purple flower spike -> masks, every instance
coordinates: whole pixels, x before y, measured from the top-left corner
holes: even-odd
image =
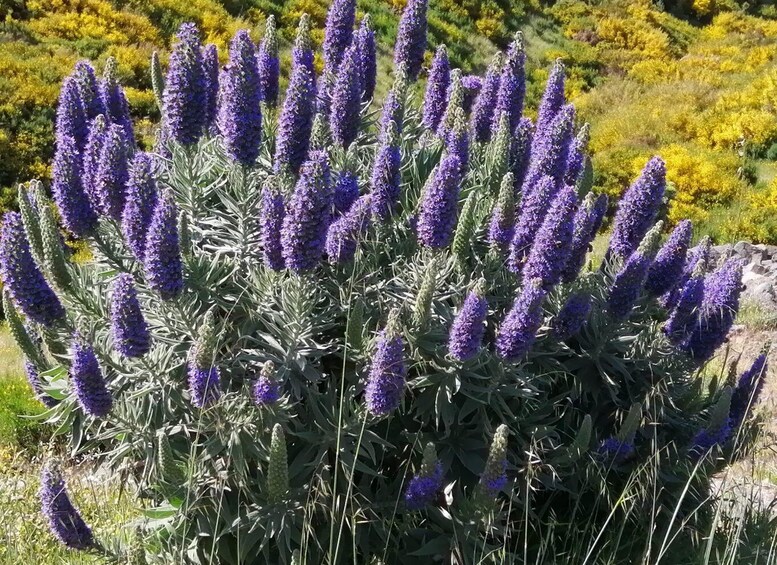
[[[541,132],[540,128],[535,128],[530,164],[524,180],[524,197],[532,191],[538,180],[544,176],[550,176],[559,186],[562,181],[566,171],[569,145],[573,133],[575,116],[575,111],[573,105],[565,105],[558,113],[546,132]]]
[[[683,220],[677,226],[660,250],[651,266],[645,286],[647,291],[654,296],[660,296],[675,287],[684,269],[688,247],[692,236],[692,223],[688,220]]]
[[[514,131],[510,151],[510,158],[516,188],[516,192],[520,190],[529,167],[529,163],[531,156],[531,148],[534,131],[534,126],[532,122],[529,118],[521,118],[517,126]]]
[[[693,460],[697,460],[706,454],[716,446],[723,446],[727,443],[731,436],[733,425],[728,421],[723,424],[712,429],[704,428],[698,431],[693,438],[689,449],[689,453]]]
[[[360,191],[357,177],[351,171],[343,170],[337,176],[334,188],[334,206],[335,214],[339,216],[347,212],[359,196]]]
[[[281,238],[281,230],[285,213],[285,204],[283,196],[280,191],[270,185],[266,185],[263,190],[262,197],[262,204],[259,221],[264,263],[269,268],[276,271],[280,271],[286,266],[282,255]]]
[[[369,15],[364,15],[357,37],[362,61],[361,65],[362,71],[363,96],[362,101],[366,102],[372,99],[374,94],[377,78],[377,56],[374,31],[371,26]]]
[[[504,54],[498,53],[494,58],[489,67],[485,78],[482,83],[480,90],[473,104],[471,118],[471,125],[473,132],[474,140],[478,142],[487,142],[491,139],[492,125],[499,87],[500,87],[502,69],[504,62]]]
[[[492,122],[492,135],[496,135],[502,114],[506,114],[509,118],[510,132],[515,130],[522,117],[526,85],[525,86],[525,54],[522,39],[519,35],[510,47],[506,62],[501,73]]]
[[[286,267],[297,273],[307,271],[316,267],[324,250],[326,236],[331,220],[333,201],[333,190],[330,180],[330,172],[328,160],[325,152],[318,151],[311,153],[310,159],[302,166],[299,179],[289,202],[281,231],[282,252]]]
[[[519,216],[516,222],[515,232],[510,245],[510,254],[508,266],[512,272],[518,272],[521,268],[532,247],[536,234],[542,225],[548,210],[556,195],[556,182],[550,177],[542,177],[533,191],[521,201]]]
[[[496,341],[496,353],[503,359],[507,361],[517,361],[530,350],[536,339],[536,334],[543,322],[543,311],[542,304],[546,295],[542,281],[538,279],[525,281],[521,292],[517,297],[498,330]]]
[[[55,129],[57,136],[57,146],[60,139],[70,137],[75,140],[77,149],[82,150],[86,143],[89,125],[87,120],[83,102],[80,95],[79,86],[74,77],[70,76],[64,79],[60,92],[57,108]]]
[[[270,15],[266,20],[265,31],[264,35],[259,47],[257,58],[263,100],[268,107],[274,107],[277,105],[279,89],[280,66],[278,52],[278,42],[276,25],[274,16]]]
[[[564,182],[571,186],[576,186],[585,165],[586,153],[590,136],[590,127],[587,123],[583,125],[575,138],[571,140],[568,152],[566,170],[564,178]]]
[[[488,239],[491,246],[501,252],[506,251],[514,235],[515,229],[515,218],[514,177],[512,173],[507,173],[502,181],[497,201],[494,206],[491,219],[489,226]]]
[[[626,192],[620,201],[614,221],[614,225],[609,248],[609,254],[625,259],[635,250],[639,243],[654,221],[659,210],[666,186],[666,171],[664,163],[659,157],[653,157],[647,164],[639,177]]]
[[[699,269],[706,270],[709,260],[711,241],[709,237],[704,237],[699,244],[687,252],[685,264],[682,272],[675,286],[660,298],[660,302],[663,307],[669,310],[675,307],[681,291],[696,270]]]
[[[209,44],[202,48],[203,69],[205,89],[205,121],[204,126],[206,130],[212,130],[216,125],[218,110],[219,76],[220,68],[217,45]]]
[[[675,301],[675,305],[664,327],[664,332],[672,343],[679,345],[686,339],[690,331],[695,325],[698,318],[698,310],[704,296],[704,276],[702,268],[697,270],[681,288]]]
[[[467,296],[450,329],[449,334],[448,348],[451,356],[459,361],[465,361],[474,357],[480,349],[485,331],[485,322],[488,312],[488,303],[484,296],[481,284],[476,289],[470,292]]]
[[[462,86],[464,90],[464,96],[463,107],[466,114],[471,112],[473,104],[481,89],[483,81],[478,75],[467,75],[462,78]]]
[[[347,48],[353,44],[352,40],[355,18],[356,4],[355,0],[333,0],[327,15],[324,34],[323,51],[324,67],[326,71],[337,73]]]
[[[423,107],[423,118],[422,122],[425,128],[432,131],[436,131],[445,111],[446,105],[446,98],[450,81],[450,66],[445,45],[440,45],[437,50],[430,69],[428,78]]]
[[[106,62],[103,79],[100,84],[100,96],[110,122],[121,125],[124,130],[127,142],[134,144],[134,131],[128,102],[124,92],[117,79],[117,61],[110,56]]]
[[[48,408],[51,408],[57,405],[59,401],[47,394],[43,389],[38,369],[34,363],[27,358],[24,363],[25,374],[29,383],[33,390],[37,399]]]
[[[95,180],[101,157],[107,130],[107,124],[104,116],[100,113],[92,122],[90,127],[86,145],[82,157],[82,186],[89,199],[92,206],[93,210],[99,210],[100,206],[99,198],[94,188]]]
[[[590,192],[586,197],[583,204],[576,213],[574,221],[574,229],[569,258],[562,274],[562,282],[571,283],[576,279],[584,264],[591,243],[595,237],[600,227],[607,208],[608,198],[604,194],[597,196]]]
[[[635,452],[635,446],[632,439],[623,441],[614,436],[612,436],[601,442],[597,450],[597,455],[600,459],[617,464],[621,464],[625,462],[633,456]]]
[[[94,69],[88,60],[80,60],[76,63],[74,71],[71,76],[74,78],[78,86],[79,93],[83,106],[87,121],[93,120],[97,115],[106,113],[106,109],[100,96],[98,84]]]
[[[43,468],[41,474],[39,495],[41,503],[41,510],[48,523],[49,528],[55,537],[65,546],[77,550],[86,550],[95,546],[94,538],[91,530],[72,503],[68,495],[64,481],[57,466],[48,462]]]
[[[577,334],[586,322],[592,306],[592,300],[590,294],[577,293],[570,296],[552,322],[552,326],[554,335],[559,341],[563,341]]]
[[[125,188],[128,178],[128,150],[124,127],[119,124],[111,124],[106,132],[100,158],[94,177],[94,193],[98,200],[100,212],[105,215],[116,220],[120,220],[125,202]]]
[[[133,280],[131,275],[127,273],[121,273],[116,279],[113,285],[113,294],[111,304],[111,328],[116,350],[126,358],[134,358],[141,357],[150,350],[151,342],[149,330],[141,310]]]
[[[332,94],[330,120],[330,127],[333,140],[343,147],[350,145],[356,138],[360,125],[360,113],[363,87],[362,82],[361,57],[358,43],[354,42],[346,51],[339,69]]]
[[[76,336],[71,349],[72,362],[69,375],[79,404],[85,413],[96,418],[104,417],[110,412],[113,402],[112,396],[106,387],[106,383],[93,349],[84,343]]]
[[[639,248],[630,256],[621,270],[616,276],[611,287],[607,305],[610,315],[617,320],[625,320],[629,315],[639,297],[646,280],[650,266],[655,255],[659,239],[662,222],[658,222],[645,237]]]
[[[202,135],[207,120],[207,81],[203,66],[203,60],[199,32],[193,23],[185,23],[180,26],[177,36],[177,42],[170,57],[163,98],[164,104],[164,126],[168,135],[182,145],[191,145],[196,143]]]
[[[229,62],[220,77],[218,126],[222,136],[227,154],[236,162],[248,167],[258,158],[262,131],[261,92],[254,45],[246,30],[239,30],[230,43]]]
[[[751,367],[741,375],[732,395],[730,409],[729,413],[731,425],[735,429],[739,427],[743,421],[745,421],[752,407],[757,404],[764,386],[768,369],[767,357],[765,353],[761,353],[755,360]]]
[[[501,424],[497,429],[494,435],[490,448],[484,471],[481,475],[477,490],[483,503],[489,499],[493,500],[506,486],[508,482],[506,471],[507,471],[507,449],[509,432],[506,424]]]
[[[699,316],[689,335],[680,347],[699,363],[703,363],[712,356],[717,348],[723,344],[732,325],[739,307],[739,298],[742,288],[742,265],[740,261],[732,258],[716,271],[705,278],[703,299],[699,309]]]
[[[128,246],[137,260],[143,262],[145,255],[146,237],[156,204],[158,196],[158,190],[153,171],[153,157],[147,153],[137,152],[134,157],[129,169],[129,178],[126,189],[126,203],[122,217],[122,230]]]
[[[150,223],[146,240],[144,263],[146,278],[149,286],[159,294],[163,300],[169,300],[179,296],[184,287],[182,262],[177,221],[179,214],[171,191],[165,191],[158,198]]]
[[[197,366],[194,362],[190,362],[188,368],[188,377],[189,389],[192,404],[199,408],[205,408],[217,401],[221,395],[220,384],[220,372],[218,368],[214,366],[202,368]]]
[[[348,211],[331,225],[328,230],[325,249],[331,263],[343,264],[352,260],[356,251],[359,238],[365,234],[371,224],[372,207],[370,194],[357,199]]]
[[[405,492],[405,503],[408,509],[413,510],[420,510],[433,503],[438,494],[442,488],[443,478],[443,472],[441,464],[437,462],[430,471],[423,471],[411,478]]]
[[[409,0],[401,17],[394,52],[394,63],[395,67],[405,66],[409,78],[414,81],[418,77],[423,61],[426,46],[427,24],[427,8],[428,0]]]
[[[259,406],[265,406],[274,404],[280,399],[281,393],[281,387],[279,382],[274,378],[275,366],[271,361],[267,361],[264,365],[257,380],[254,384],[253,389],[253,395],[255,403]]]
[[[541,279],[546,288],[551,288],[559,282],[570,255],[574,228],[574,219],[578,204],[576,192],[573,188],[567,187],[559,193],[537,233],[523,269],[523,280]]]
[[[274,168],[277,173],[287,170],[296,175],[307,156],[316,105],[315,71],[313,65],[313,55],[309,34],[310,21],[306,15],[301,20],[293,53],[293,67],[283,106],[279,115]]]
[[[80,156],[75,139],[68,136],[59,136],[55,153],[52,171],[52,183],[51,188],[54,199],[60,212],[63,224],[68,231],[75,236],[82,237],[88,234],[96,228],[98,220],[86,194],[82,182]]]
[[[388,219],[393,215],[399,199],[401,178],[400,172],[401,156],[396,133],[396,128],[392,126],[392,132],[382,144],[374,161],[370,184],[371,188],[373,212],[379,220],[384,221]]]
[[[542,99],[538,108],[538,114],[536,124],[536,129],[538,133],[544,133],[550,126],[565,103],[565,69],[561,60],[557,60],[551,70]]]
[[[424,188],[422,200],[420,207],[417,230],[419,241],[430,248],[440,248],[448,246],[451,242],[457,222],[457,211],[458,199],[461,182],[461,162],[456,155],[451,154],[444,157]]]
[[[402,399],[407,371],[404,354],[404,341],[396,326],[395,313],[392,313],[385,329],[381,331],[377,339],[376,348],[372,358],[365,391],[365,403],[368,411],[372,414],[378,416],[386,415],[398,407]]]
[[[64,317],[65,311],[56,295],[52,290],[33,259],[20,214],[15,212],[7,212],[4,217],[3,225],[0,234],[0,278],[5,288],[7,288],[17,307],[30,319],[47,327],[51,327],[56,321]]]

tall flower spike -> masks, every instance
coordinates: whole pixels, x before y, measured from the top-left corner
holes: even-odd
[[[484,504],[494,500],[501,490],[503,490],[507,484],[506,468],[507,466],[507,447],[509,431],[505,424],[501,424],[496,430],[490,446],[485,468],[480,478],[476,491],[476,496]]]
[[[514,131],[522,117],[526,87],[525,80],[525,55],[522,35],[519,31],[510,46],[505,64],[501,74],[492,124],[492,132],[496,132],[499,127],[500,116],[505,115],[509,118],[510,131]]]
[[[739,306],[739,299],[742,288],[742,263],[737,259],[731,258],[724,265],[705,279],[704,288],[704,296],[699,309],[699,315],[695,324],[682,347],[696,362],[702,363],[711,357],[715,350],[724,343],[736,316]]]
[[[503,177],[508,171],[511,159],[511,146],[513,139],[513,130],[510,129],[509,121],[509,116],[507,112],[502,112],[498,119],[498,125],[488,146],[487,161],[491,163],[490,170],[490,180],[494,183],[503,179]]]
[[[147,153],[137,152],[134,157],[129,170],[129,177],[126,188],[126,203],[122,217],[122,229],[124,237],[130,250],[138,261],[143,261],[145,256],[146,235],[151,221],[158,197],[158,189],[153,170],[153,157]]]
[[[362,70],[363,96],[362,101],[366,102],[372,99],[374,94],[377,78],[377,56],[374,31],[371,26],[371,21],[368,13],[363,18],[357,36],[362,62],[361,66]]]
[[[276,172],[287,170],[296,174],[307,156],[316,103],[315,72],[313,66],[313,57],[310,36],[310,18],[305,14],[301,19],[293,52],[293,66],[283,106],[279,115],[274,167]]]
[[[445,140],[446,150],[450,155],[455,155],[458,159],[460,164],[460,168],[462,179],[466,174],[469,161],[469,151],[470,147],[469,140],[469,132],[467,120],[463,108],[459,107],[455,111],[453,126],[448,133]]]
[[[628,259],[621,270],[616,276],[611,287],[607,305],[610,315],[617,320],[622,320],[626,319],[639,298],[641,292],[646,280],[650,266],[655,256],[659,244],[663,222],[659,221],[645,236],[639,247]]]
[[[82,182],[79,152],[75,138],[67,136],[59,136],[52,168],[52,183],[51,188],[54,199],[58,207],[65,228],[74,236],[83,237],[95,229],[98,221],[95,213],[84,190]]]
[[[521,118],[513,133],[510,151],[510,159],[512,171],[514,175],[515,188],[516,192],[520,191],[522,185],[526,174],[528,171],[531,155],[531,149],[534,132],[534,125],[529,118]]]
[[[152,88],[156,101],[158,107],[160,111],[164,111],[164,90],[165,86],[163,73],[158,51],[153,51],[152,54],[150,66],[150,71]]]
[[[187,478],[174,456],[168,435],[163,429],[157,430],[156,441],[156,465],[159,478],[161,482],[172,487],[179,488],[186,483]]]
[[[99,197],[95,189],[95,181],[100,162],[107,131],[107,124],[104,115],[100,114],[93,119],[90,128],[85,148],[82,154],[82,170],[81,174],[82,186],[90,201],[93,210],[99,211],[100,207],[100,202]]]
[[[365,403],[368,411],[373,415],[380,416],[387,414],[398,408],[403,394],[407,372],[404,354],[404,341],[400,332],[398,316],[399,311],[391,311],[387,325],[378,336],[368,375],[365,391]]]
[[[205,408],[217,401],[221,395],[220,382],[220,372],[216,362],[218,339],[214,311],[210,310],[205,316],[202,324],[199,329],[197,339],[191,351],[188,366],[188,381],[192,404],[199,408]]]
[[[103,78],[100,84],[100,95],[104,107],[111,122],[122,126],[128,143],[134,144],[134,130],[130,113],[129,104],[122,88],[118,81],[117,72],[117,60],[110,56],[106,61],[104,71]]]
[[[459,113],[463,114],[464,91],[461,83],[462,75],[460,69],[455,69],[451,72],[450,79],[450,84],[446,95],[447,103],[437,131],[438,135],[444,140],[448,138],[454,127],[456,117]]]
[[[502,253],[506,251],[513,237],[515,226],[515,211],[516,207],[515,202],[514,179],[513,173],[508,173],[503,177],[497,199],[493,209],[488,234],[488,240],[492,248]]]
[[[325,249],[331,263],[346,263],[353,259],[357,248],[358,240],[369,228],[372,211],[370,194],[359,198],[344,215],[331,224],[328,230]]]
[[[57,107],[55,131],[57,136],[57,147],[61,139],[69,137],[75,140],[78,151],[82,150],[85,145],[88,132],[88,124],[83,103],[80,94],[78,85],[74,77],[70,76],[64,79],[60,92]]]
[[[113,291],[111,303],[111,329],[114,342],[114,346],[119,353],[126,358],[134,358],[141,357],[150,350],[151,344],[149,330],[141,310],[133,280],[131,275],[127,273],[120,273],[113,283]]]
[[[262,128],[261,99],[261,89],[254,45],[246,30],[239,30],[230,43],[229,61],[219,79],[219,111],[218,120],[219,130],[224,141],[226,151],[230,158],[241,165],[250,166],[258,158],[261,141]]]
[[[489,141],[491,137],[492,124],[496,102],[501,80],[501,74],[504,63],[504,54],[500,52],[495,55],[488,69],[480,90],[473,104],[471,119],[471,124],[473,132],[474,140],[481,143]]]
[[[14,340],[27,360],[33,363],[33,365],[42,367],[45,366],[45,359],[41,350],[37,343],[33,338],[25,325],[25,321],[20,315],[12,301],[7,288],[2,290],[2,303],[3,311],[7,324],[8,330]]]
[[[163,96],[164,100],[164,127],[170,138],[185,146],[195,144],[201,136],[207,119],[207,105],[206,82],[199,33],[195,25],[191,23],[183,23],[177,32],[177,40],[170,58]]]
[[[103,103],[100,95],[98,83],[94,69],[89,61],[85,60],[79,60],[76,64],[73,72],[71,76],[75,79],[87,121],[93,120],[97,115],[106,113],[106,109]]]
[[[262,196],[262,203],[259,220],[263,259],[266,266],[272,270],[279,271],[285,267],[281,244],[281,230],[285,214],[285,206],[284,197],[276,185],[277,181],[269,178],[263,189]]]
[[[120,221],[125,202],[125,188],[128,178],[128,158],[127,143],[124,128],[118,124],[111,124],[108,128],[93,181],[94,185],[94,193],[99,203],[99,208],[101,213],[113,219]]]
[[[471,190],[462,207],[454,234],[451,246],[451,250],[456,262],[457,267],[463,272],[467,271],[469,265],[468,261],[473,242],[476,238],[475,235],[480,225],[481,218],[478,217],[478,207],[481,197],[478,190]]]
[[[269,454],[269,463],[267,475],[268,498],[271,503],[278,503],[282,501],[289,489],[288,463],[286,442],[283,427],[278,422],[273,426]]]
[[[349,46],[355,44],[352,39],[355,20],[356,0],[334,0],[329,9],[327,16],[324,33],[324,41],[322,46],[325,69],[333,73],[337,73],[345,53]]]
[[[37,187],[35,182],[31,182],[27,186],[20,184],[17,191],[17,203],[27,239],[30,245],[31,254],[38,265],[42,265],[44,261],[44,252],[40,224],[39,212],[33,196],[33,192]]]
[[[541,279],[547,288],[551,288],[559,282],[570,255],[573,236],[575,214],[578,206],[576,191],[571,187],[566,187],[557,196],[535,238],[523,269],[523,280]]]
[[[592,307],[592,299],[590,294],[585,294],[580,292],[571,295],[551,323],[554,335],[559,341],[563,341],[578,333],[585,323]]]
[[[360,193],[358,179],[352,171],[348,170],[342,170],[338,174],[334,184],[334,206],[335,214],[339,216],[347,212],[358,198]]]
[[[565,105],[558,113],[546,132],[542,132],[536,127],[535,131],[529,167],[525,176],[523,185],[524,197],[534,189],[536,183],[544,176],[550,176],[559,186],[562,182],[566,170],[569,146],[573,132],[575,116],[575,108],[571,105]]]
[[[68,495],[65,484],[58,466],[50,462],[44,465],[41,474],[39,495],[41,503],[41,510],[47,521],[50,530],[60,542],[71,549],[86,550],[95,546],[95,541],[91,530],[72,503]]]
[[[401,16],[394,51],[394,62],[395,68],[404,65],[411,80],[416,80],[420,72],[426,47],[427,23],[427,10],[428,0],[409,0]]]
[[[207,44],[202,50],[203,67],[205,90],[205,113],[206,113],[204,126],[206,130],[212,130],[216,125],[218,110],[219,80],[220,66],[217,46],[213,44]]]
[[[716,446],[724,446],[730,439],[733,427],[729,416],[732,400],[732,391],[731,387],[725,387],[721,393],[717,401],[710,411],[710,415],[708,423],[706,427],[698,431],[693,438],[689,452],[692,459],[697,460],[706,454]]]
[[[71,351],[72,360],[69,375],[78,403],[85,413],[93,417],[98,418],[106,416],[111,410],[113,403],[112,397],[106,386],[104,377],[92,347],[84,343],[79,336],[75,336]]]
[[[632,253],[652,224],[659,210],[666,186],[666,171],[664,163],[659,157],[653,157],[646,165],[640,176],[625,193],[619,203],[615,218],[608,253],[624,260]]]
[[[468,294],[451,327],[449,332],[448,349],[452,357],[460,361],[465,361],[475,356],[480,349],[485,331],[485,323],[488,312],[488,304],[484,294],[485,281],[481,280],[473,290]]]
[[[325,152],[314,152],[302,167],[298,181],[288,204],[281,231],[282,254],[287,268],[297,273],[310,270],[317,266],[324,250],[326,236],[331,220],[333,201],[333,191],[330,179],[330,172],[328,159]]]
[[[0,234],[0,279],[18,307],[29,319],[48,327],[66,315],[64,309],[33,259],[23,226],[21,216],[15,212],[7,212],[4,217],[3,225]]]
[[[43,252],[43,262],[42,267],[46,275],[48,275],[57,288],[64,290],[70,289],[72,284],[72,278],[68,269],[64,246],[64,242],[59,225],[55,217],[51,203],[45,195],[41,186],[33,187],[32,194],[39,217],[39,222]]]
[[[448,58],[446,46],[441,44],[437,50],[430,69],[426,88],[423,106],[423,117],[422,122],[425,128],[432,131],[436,131],[445,110],[447,93],[450,83],[450,66]]]
[[[674,287],[660,298],[660,302],[663,307],[667,309],[672,309],[676,305],[680,292],[696,270],[700,265],[702,270],[702,275],[706,273],[707,266],[710,256],[711,240],[708,236],[704,236],[698,245],[688,251],[682,273]]]
[[[25,359],[24,364],[25,375],[36,397],[42,404],[48,408],[52,408],[58,404],[58,401],[49,395],[43,390],[37,365],[28,359]]]
[[[437,289],[437,281],[441,265],[444,260],[442,255],[437,254],[432,256],[427,263],[424,269],[419,288],[414,301],[412,315],[412,325],[416,328],[421,330],[425,329],[429,321],[431,314],[434,295]]]
[[[664,332],[670,341],[676,345],[682,343],[696,323],[698,316],[698,311],[704,295],[704,279],[705,265],[702,261],[696,267],[693,273],[678,292],[672,311],[664,327]]]
[[[281,389],[280,384],[275,378],[275,366],[272,361],[266,361],[261,369],[260,374],[253,387],[253,394],[254,402],[259,406],[264,406],[271,405],[277,402],[281,395]]]
[[[482,78],[476,75],[467,75],[462,78],[462,85],[464,89],[464,109],[467,116],[471,112],[473,104],[482,87]]]
[[[275,17],[271,15],[266,19],[264,35],[260,44],[257,56],[257,60],[263,100],[267,106],[273,108],[277,105],[279,88],[280,65],[278,51],[278,41]]]
[[[400,196],[401,182],[400,168],[401,160],[397,127],[392,122],[389,126],[390,131],[381,145],[374,161],[370,183],[372,198],[373,213],[379,220],[384,221],[390,218],[394,212]]]
[[[420,510],[433,503],[442,487],[443,479],[443,473],[442,466],[437,457],[436,450],[433,443],[429,442],[425,447],[421,466],[417,473],[412,477],[408,484],[404,497],[407,508],[411,510]]]
[[[444,157],[424,188],[419,214],[417,230],[419,241],[430,248],[442,248],[450,245],[457,220],[457,211],[458,199],[461,181],[461,163],[457,156],[452,154]]]
[[[524,280],[523,286],[497,332],[496,345],[496,353],[503,359],[507,361],[517,361],[530,350],[536,339],[536,334],[543,322],[543,310],[542,306],[546,293],[541,279]]]
[[[538,108],[538,112],[536,124],[536,130],[539,134],[545,132],[565,103],[565,69],[561,60],[557,59],[549,75],[544,93]]]
[[[651,266],[645,286],[647,291],[654,296],[659,296],[667,292],[675,286],[681,275],[684,267],[687,252],[692,236],[692,223],[688,220],[682,220],[675,228],[665,243],[661,248]]]
[[[408,87],[408,79],[406,71],[404,67],[399,67],[396,71],[396,76],[391,89],[385,99],[384,102],[379,123],[379,132],[378,141],[384,144],[395,129],[397,136],[397,144],[402,132],[404,123],[405,109]]]
[[[548,210],[556,195],[556,183],[551,177],[542,177],[529,195],[523,194],[518,219],[515,224],[515,231],[510,246],[510,253],[508,267],[513,272],[518,272],[521,268],[526,257],[530,251],[536,234],[542,225]]]
[[[353,42],[350,47],[346,50],[338,71],[336,80],[332,94],[330,120],[330,124],[333,140],[342,147],[347,147],[356,139],[360,125],[360,112],[363,87],[362,83],[361,56],[358,42]]]
[[[567,185],[576,186],[585,165],[586,152],[590,138],[590,124],[584,123],[577,135],[570,143],[568,154],[564,181]]]
[[[166,190],[158,198],[148,230],[144,255],[144,264],[147,282],[152,289],[159,293],[163,300],[168,300],[178,297],[184,288],[183,271],[178,228],[178,212],[172,192]]]
[[[740,377],[732,395],[729,414],[732,428],[736,429],[745,421],[752,407],[757,404],[764,386],[768,369],[767,356],[766,352],[761,352],[751,366]]]
[[[593,192],[589,192],[575,215],[573,236],[568,260],[562,275],[562,282],[571,283],[576,279],[584,264],[590,245],[600,228],[607,208],[608,200],[607,196],[603,194],[597,196]]]

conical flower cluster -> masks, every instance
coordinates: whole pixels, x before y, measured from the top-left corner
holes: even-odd
[[[404,350],[404,340],[399,332],[398,323],[398,313],[393,311],[386,326],[379,334],[371,361],[370,368],[365,389],[365,403],[368,410],[372,415],[381,416],[387,414],[398,408],[403,395],[407,373]]]
[[[94,547],[95,541],[92,532],[70,500],[61,472],[57,466],[48,462],[43,468],[41,474],[39,494],[42,512],[48,523],[49,528],[57,539],[66,546],[73,549],[84,550]]]
[[[85,343],[79,336],[75,336],[71,351],[72,361],[69,374],[74,391],[79,404],[85,413],[93,417],[98,418],[107,416],[113,405],[113,398],[107,388],[105,380],[93,348]]]
[[[164,90],[164,129],[171,138],[183,145],[191,145],[197,142],[202,134],[208,114],[207,80],[204,69],[199,32],[194,24],[184,22],[179,29],[177,35],[177,42],[171,55]]]
[[[279,90],[280,64],[278,54],[278,42],[276,25],[274,16],[270,15],[266,21],[264,35],[260,44],[257,56],[257,60],[260,84],[260,88],[264,103],[271,108],[277,105]]]
[[[113,285],[113,293],[111,305],[111,323],[114,346],[121,355],[128,358],[141,357],[150,350],[151,343],[149,330],[140,307],[132,276],[126,273],[121,273],[116,279]]]

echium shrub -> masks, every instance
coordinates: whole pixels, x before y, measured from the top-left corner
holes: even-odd
[[[734,261],[714,266],[702,248],[689,250],[691,224],[682,222],[662,247],[659,213],[666,183],[663,162],[654,157],[617,207],[609,252],[602,266],[590,265],[589,248],[602,223],[608,200],[591,194],[591,174],[582,174],[587,133],[564,98],[564,66],[554,65],[536,126],[523,114],[525,53],[519,36],[479,80],[449,70],[444,48],[437,51],[422,113],[415,81],[425,52],[426,0],[410,0],[399,30],[393,86],[381,107],[373,98],[375,51],[368,19],[355,31],[353,0],[334,2],[324,60],[339,69],[329,104],[318,105],[309,18],[303,17],[294,44],[288,89],[277,93],[277,39],[272,21],[260,45],[238,31],[216,82],[215,50],[203,47],[195,25],[182,25],[165,77],[157,55],[151,65],[163,115],[156,151],[144,154],[134,147],[121,89],[111,66],[99,86],[87,62],[63,85],[51,202],[37,182],[20,189],[20,213],[7,213],[0,235],[0,265],[5,313],[50,421],[70,437],[73,453],[96,455],[107,467],[125,472],[147,511],[130,549],[105,543],[82,519],[56,466],[46,466],[41,493],[44,512],[56,536],[70,547],[148,563],[371,563],[470,562],[493,551],[508,561],[535,548],[528,515],[542,523],[556,517],[603,525],[612,518],[594,499],[616,500],[633,470],[651,463],[659,500],[635,500],[646,512],[631,512],[618,528],[657,529],[665,514],[651,511],[683,504],[694,510],[709,492],[708,476],[741,452],[767,370],[764,354],[732,389],[715,380],[703,388],[699,371],[725,340],[739,304],[741,266]],[[55,219],[92,251],[87,261],[71,262]]]

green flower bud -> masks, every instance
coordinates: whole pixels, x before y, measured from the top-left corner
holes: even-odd
[[[285,437],[283,429],[280,424],[275,424],[272,431],[267,479],[268,497],[271,503],[276,503],[280,502],[289,490],[288,463]]]

